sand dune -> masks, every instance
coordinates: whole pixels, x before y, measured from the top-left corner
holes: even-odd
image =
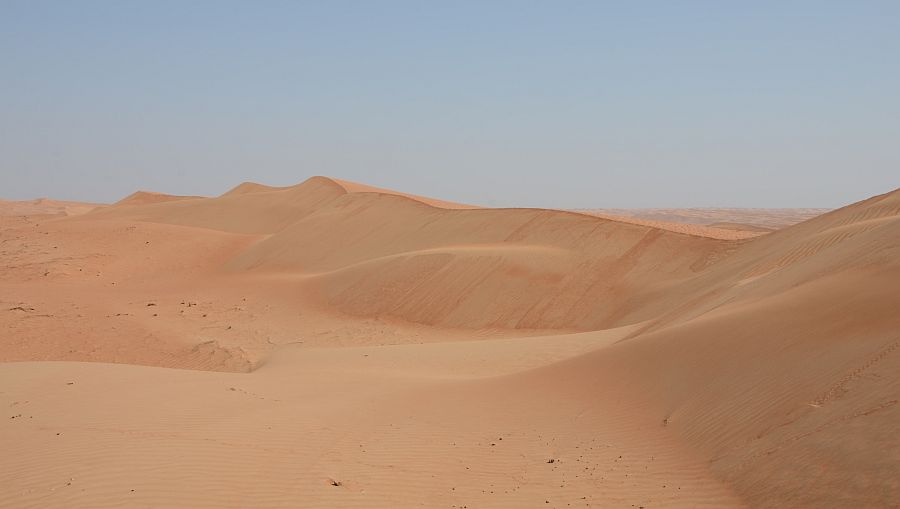
[[[336,179],[331,179],[342,187],[349,193],[374,193],[382,195],[388,195],[404,197],[416,201],[439,208],[452,209],[468,209],[481,208],[476,206],[452,202],[400,192],[348,181]]]
[[[199,196],[187,196],[173,195],[161,193],[144,191],[137,191],[115,203],[114,206],[122,206],[143,205],[175,201],[199,199],[204,197]]]
[[[45,198],[38,198],[40,199],[21,201],[14,201],[0,200],[0,217],[11,216],[30,216],[53,215],[71,216],[83,214],[105,206],[101,204],[69,201],[53,200]]]
[[[770,233],[776,230],[776,228],[733,222],[729,222],[717,222],[707,225],[711,228],[730,230],[759,234],[766,233]]]
[[[713,226],[717,223],[731,223],[748,227],[759,227],[771,230],[780,229],[815,217],[830,211],[830,209],[816,208],[688,208],[677,209],[651,208],[649,209],[584,209],[578,211],[592,214],[625,217],[636,219],[674,223],[682,223]]]
[[[316,288],[308,294],[330,307],[358,316],[387,316],[423,324],[467,328],[499,327],[504,328],[590,330],[635,322],[651,316],[673,296],[659,290],[689,276],[734,248],[729,243],[659,229],[554,210],[528,209],[451,209],[436,207],[406,196],[368,191],[347,191],[341,183],[317,177],[290,189],[196,201],[123,208],[114,206],[93,216],[98,217],[192,225],[233,232],[270,234],[226,265],[232,272],[308,276],[303,281]],[[512,290],[516,299],[501,298]]]
[[[18,217],[0,223],[0,328],[0,403],[10,415],[1,424],[0,507],[206,506],[211,507],[773,507],[893,506],[900,502],[900,404],[900,189],[787,227],[720,217],[717,221],[756,225],[676,225],[657,218],[627,218],[538,209],[484,209],[317,177],[295,186],[275,188],[247,182],[216,198],[136,196],[77,217]]]

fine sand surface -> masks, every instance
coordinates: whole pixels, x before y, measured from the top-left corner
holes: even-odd
[[[0,436],[0,507],[831,507],[890,507],[900,505],[900,242],[900,189],[788,226],[720,214],[697,223],[534,209],[483,209],[315,176],[298,186],[275,188],[247,182],[215,199],[139,192],[113,205],[78,215],[42,210],[4,214],[0,226]]]

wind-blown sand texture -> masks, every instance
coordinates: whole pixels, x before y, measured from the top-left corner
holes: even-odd
[[[754,238],[721,238],[728,228],[704,226],[689,231],[555,210],[478,208],[316,177],[294,187],[275,188],[247,182],[215,199],[144,194],[75,217],[9,216],[0,224],[0,408],[0,507],[782,507],[880,507],[900,504],[900,191],[893,191]]]

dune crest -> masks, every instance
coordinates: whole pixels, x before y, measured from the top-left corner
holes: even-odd
[[[114,203],[113,206],[126,206],[143,205],[176,201],[198,199],[204,198],[200,196],[183,196],[147,191],[138,191]]]
[[[87,213],[106,206],[105,204],[68,201],[56,200],[45,198],[40,198],[32,200],[13,201],[5,200],[0,200],[0,217],[9,216],[38,216],[42,215],[57,216],[73,216]]]

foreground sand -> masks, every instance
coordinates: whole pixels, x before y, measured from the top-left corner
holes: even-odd
[[[295,187],[274,188],[248,183],[214,199],[137,193],[115,205],[74,217],[6,216],[0,226],[0,361],[0,404],[8,413],[0,424],[0,507],[208,506],[221,507],[563,507],[893,506],[900,502],[900,312],[900,192],[895,191],[753,239],[557,211],[526,209],[481,209],[316,177]]]

